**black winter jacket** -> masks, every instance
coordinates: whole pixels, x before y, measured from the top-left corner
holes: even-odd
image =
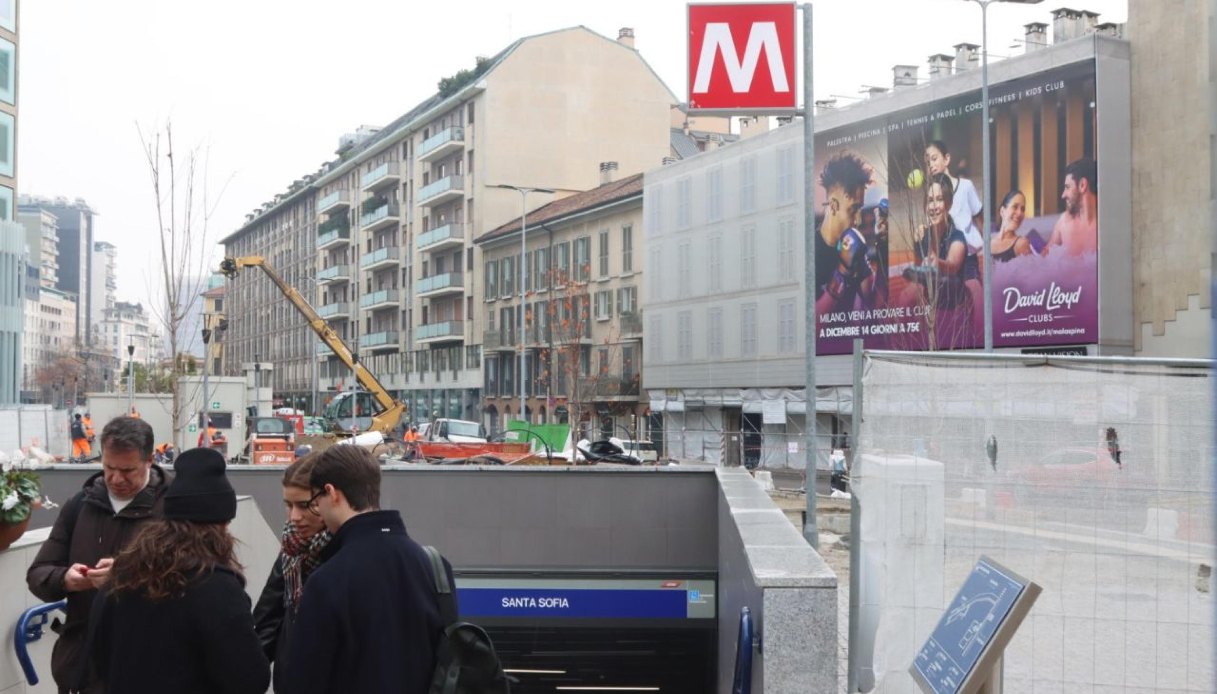
[[[265,655],[275,666],[273,670],[273,691],[278,694],[287,691],[283,685],[284,672],[286,668],[286,659],[295,617],[286,607],[284,600],[285,586],[282,564],[285,555],[281,553],[276,560],[267,581],[253,610],[253,617],[257,634]]]
[[[322,553],[323,563],[307,580],[293,630],[284,681],[286,691],[296,694],[426,694],[435,664],[435,648],[443,626],[435,594],[430,562],[423,548],[408,536],[398,511],[370,511],[351,518],[338,531]],[[445,567],[451,581],[451,568]]]
[[[161,500],[168,486],[169,478],[161,467],[152,464],[147,485],[121,512],[114,513],[101,471],[89,477],[80,492],[64,503],[50,533],[27,572],[27,585],[34,595],[47,602],[67,599],[67,616],[53,647],[51,668],[53,677],[62,690],[74,684],[80,673],[80,658],[84,649],[90,610],[96,591],[65,592],[64,575],[74,562],[94,567],[100,559],[117,555],[147,520],[161,515]],[[83,687],[88,692],[101,691],[90,676]]]
[[[183,595],[155,602],[138,593],[103,594],[92,615],[97,622],[91,650],[95,670],[105,684],[107,694],[264,694],[271,681],[269,665],[254,630],[249,601],[242,577],[227,568],[217,567],[189,581]]]

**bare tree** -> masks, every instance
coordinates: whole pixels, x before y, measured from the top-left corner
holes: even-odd
[[[175,150],[172,124],[167,121],[163,128],[149,134],[140,129],[140,138],[148,166],[156,210],[160,267],[159,286],[153,294],[161,294],[164,303],[152,302],[151,312],[164,329],[168,342],[168,355],[171,365],[171,419],[175,440],[181,440],[183,423],[189,419],[188,410],[194,403],[183,402],[179,378],[187,373],[187,361],[178,357],[189,344],[189,337],[182,335],[183,325],[201,297],[208,276],[206,249],[208,230],[208,220],[214,208],[209,207],[206,165],[198,147],[187,150],[183,157]]]

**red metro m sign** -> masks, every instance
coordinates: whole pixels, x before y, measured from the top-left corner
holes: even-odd
[[[689,47],[688,106],[690,111],[721,112],[737,115],[791,112],[796,108],[795,60],[796,42],[794,3],[776,4],[688,4]]]

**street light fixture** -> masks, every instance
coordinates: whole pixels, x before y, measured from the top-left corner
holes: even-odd
[[[983,244],[984,308],[984,348],[986,352],[993,352],[992,260],[991,235],[988,222],[995,200],[991,170],[991,159],[987,32],[987,10],[989,5],[998,2],[1029,5],[1039,4],[1043,0],[964,0],[977,3],[982,11],[982,41],[981,46],[982,70],[982,160],[984,183],[984,223],[981,231]]]
[[[519,364],[517,377],[519,381],[519,418],[525,422],[525,369],[524,306],[525,300],[524,271],[526,260],[527,209],[526,202],[528,193],[555,194],[555,190],[546,188],[536,187],[517,186],[508,184],[497,184],[489,187],[511,190],[520,193],[521,201],[521,237],[519,266],[519,292],[520,302],[517,308],[518,318],[517,322],[519,338]]]

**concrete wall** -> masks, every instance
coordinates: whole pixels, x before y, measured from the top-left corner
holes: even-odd
[[[1128,7],[1128,38],[1132,46],[1132,151],[1134,279],[1135,287],[1136,352],[1138,356],[1206,358],[1213,353],[1208,330],[1197,330],[1191,312],[1199,313],[1199,323],[1211,320],[1210,284],[1212,276],[1213,243],[1212,218],[1204,201],[1212,199],[1210,128],[1201,95],[1212,86],[1210,71],[1214,39],[1207,24],[1205,0],[1130,0]]]
[[[719,692],[731,692],[737,644],[738,623],[741,607],[749,606],[756,634],[760,635],[762,651],[753,655],[752,691],[779,694],[790,692],[838,692],[837,665],[837,577],[747,472],[739,469],[719,469],[718,521],[719,585]]]

